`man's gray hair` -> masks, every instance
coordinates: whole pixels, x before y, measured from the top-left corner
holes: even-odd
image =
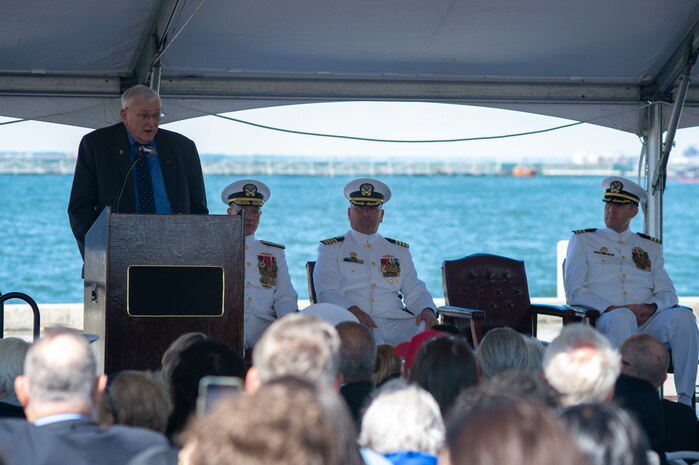
[[[528,367],[529,363],[529,353],[526,342],[521,334],[510,328],[506,327],[492,329],[486,334],[478,348],[478,355],[482,371],[485,377],[489,378],[501,372],[513,369],[523,369]]]
[[[341,341],[340,356],[340,371],[345,382],[371,381],[376,364],[377,351],[377,347],[374,336],[371,330],[367,327],[358,323],[357,322],[340,322],[336,327],[338,333]]]
[[[265,383],[275,378],[286,375],[294,376],[327,386],[332,386],[337,376],[339,365],[340,339],[334,327],[318,317],[305,315],[298,313],[292,313],[277,320],[267,329],[256,345],[253,352],[253,365],[257,370],[260,382]]]
[[[358,441],[361,446],[369,448],[381,454],[403,451],[421,451],[436,455],[443,446],[445,439],[445,428],[438,404],[428,392],[416,385],[407,383],[403,380],[395,380],[389,382],[381,389],[365,411],[362,421],[361,430]]]
[[[23,374],[23,367],[26,355],[30,345],[29,343],[20,338],[10,337],[0,339],[0,400],[12,403],[18,403],[14,389],[14,381],[17,376]]]
[[[604,402],[610,398],[621,367],[621,356],[611,345],[607,338],[593,328],[583,324],[572,324],[564,326],[559,336],[547,346],[544,356],[544,372],[547,380],[562,396],[562,402],[564,406],[576,405],[581,403]]]
[[[160,96],[155,90],[143,85],[135,85],[124,92],[121,97],[121,108],[123,109],[131,107],[137,102],[153,102],[155,101],[160,102]]]
[[[88,405],[92,404],[97,385],[97,368],[95,358],[85,338],[75,331],[65,328],[56,328],[47,331],[44,337],[33,345],[29,350],[26,357],[24,368],[24,373],[29,385],[29,394],[31,401],[36,403],[73,402]]]

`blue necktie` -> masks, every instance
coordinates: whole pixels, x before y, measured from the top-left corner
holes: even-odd
[[[138,205],[138,213],[146,213],[148,214],[155,213],[155,205],[152,182],[148,157],[142,152],[137,162],[137,183]],[[137,145],[137,156],[140,148]]]

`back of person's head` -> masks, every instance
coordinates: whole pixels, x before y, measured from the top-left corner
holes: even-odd
[[[129,108],[137,102],[147,102],[160,101],[159,94],[154,90],[144,85],[135,85],[124,92],[121,97],[121,105],[122,109]]]
[[[495,394],[513,399],[520,399],[533,403],[537,403],[553,409],[560,407],[560,394],[547,382],[542,373],[529,370],[509,370],[500,373],[489,379],[485,384],[486,388],[491,392]]]
[[[377,348],[373,334],[369,328],[356,322],[342,322],[335,326],[341,342],[340,351],[340,371],[345,382],[371,381],[376,362]]]
[[[593,328],[583,324],[571,324],[563,327],[561,334],[547,346],[544,356],[544,372],[547,380],[562,396],[562,405],[567,406],[581,403],[602,402],[609,401],[613,393],[614,385],[620,372],[620,356],[605,337]]]
[[[410,374],[410,381],[416,383],[431,394],[438,403],[442,415],[446,416],[456,398],[462,390],[478,383],[478,369],[475,357],[466,339],[462,337],[434,338],[423,345],[418,352]]]
[[[519,400],[507,399],[499,399],[479,404],[454,420],[447,433],[447,444],[452,465],[532,464],[540,465],[588,465],[582,455],[577,449],[559,421],[547,407]]]
[[[527,362],[523,368],[540,372],[543,370],[543,360],[545,349],[545,347],[541,341],[536,338],[522,334],[522,336],[527,346]]]
[[[487,378],[491,377],[500,372],[512,369],[519,369],[528,367],[529,361],[529,354],[527,346],[522,335],[510,328],[504,327],[492,329],[486,334],[478,348],[478,356],[483,375]]]
[[[394,380],[387,383],[378,393],[368,406],[363,416],[359,438],[360,445],[371,449],[381,454],[385,454],[403,451],[418,451],[436,455],[444,443],[445,428],[438,405],[434,399],[428,392],[416,385],[407,383],[403,380]]]
[[[401,370],[401,360],[399,356],[395,354],[393,345],[387,344],[380,344],[377,348],[377,355],[375,369],[373,376],[373,382],[375,386],[379,386],[387,379],[400,376]]]
[[[635,420],[621,408],[613,404],[582,404],[570,407],[564,410],[560,416],[577,445],[592,465],[645,465],[649,463],[648,458],[649,447],[647,439]]]
[[[30,400],[34,405],[63,403],[76,405],[80,408],[90,407],[96,402],[98,385],[97,380],[97,367],[95,358],[85,338],[75,331],[65,328],[54,328],[46,331],[44,336],[29,349],[26,356],[24,368],[24,375],[28,384],[27,394]]]
[[[284,376],[294,376],[330,386],[336,381],[339,367],[340,353],[340,339],[334,327],[318,317],[292,313],[277,320],[267,329],[256,345],[253,354],[253,365],[260,383],[266,383],[277,377]]]
[[[20,338],[10,337],[6,338],[0,338],[0,402],[18,403],[14,388],[14,381],[17,376],[23,374],[25,357],[30,346],[29,343]]]
[[[668,351],[660,341],[651,335],[643,333],[639,333],[626,339],[620,348],[622,360],[621,372],[627,375],[643,379],[649,382],[657,389],[663,384],[667,377],[667,372],[670,362],[670,356]]]
[[[201,379],[206,376],[227,376],[245,378],[245,366],[242,359],[228,344],[212,339],[205,339],[194,343],[181,352],[178,363],[173,369],[171,379],[170,391],[173,409],[168,420],[166,432],[171,439],[176,433],[182,430],[190,416],[194,413]]]
[[[161,361],[161,368],[160,375],[162,380],[169,389],[173,368],[178,364],[181,352],[196,342],[207,339],[206,334],[199,332],[191,332],[183,334],[173,341],[163,354]]]
[[[280,377],[261,386],[255,394],[242,393],[220,401],[211,413],[197,420],[186,433],[187,443],[193,446],[188,462],[192,465],[227,465],[233,463],[241,465],[340,465],[343,451],[341,436],[332,418],[333,414],[320,400],[325,396],[336,394],[317,384],[304,380],[287,377]]]
[[[145,428],[164,433],[171,407],[170,397],[162,381],[153,372],[143,371],[127,370],[118,373],[108,384],[98,403],[97,410],[97,419],[101,426],[106,427],[112,424],[118,424]]]

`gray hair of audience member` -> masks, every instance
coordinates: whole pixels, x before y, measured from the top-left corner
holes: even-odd
[[[451,424],[447,433],[447,444],[452,465],[526,464],[547,465],[587,465],[586,461],[576,447],[563,426],[550,409],[541,405],[513,399],[498,399],[478,405],[459,417]]]
[[[539,372],[543,371],[543,360],[545,349],[545,347],[541,341],[536,338],[526,335],[522,335],[527,347],[528,360],[526,366],[524,368]]]
[[[156,101],[160,102],[160,96],[156,91],[144,85],[135,85],[124,92],[121,97],[121,109],[129,108],[137,102],[151,102]]]
[[[529,351],[522,335],[512,329],[507,327],[495,328],[491,330],[486,334],[478,348],[478,355],[482,372],[485,377],[489,378],[500,372],[512,369],[516,369],[527,368],[529,364]]]
[[[372,331],[367,327],[356,322],[340,322],[336,327],[341,343],[340,348],[340,372],[343,376],[344,382],[370,381],[375,369],[377,353],[377,346]]]
[[[206,334],[199,332],[191,332],[183,334],[173,341],[163,354],[161,361],[161,367],[160,376],[162,380],[168,388],[171,382],[172,372],[174,368],[178,364],[181,353],[186,349],[195,343],[204,340],[208,338]]]
[[[96,411],[97,421],[101,426],[106,427],[116,424],[145,428],[162,433],[165,429],[171,408],[170,396],[163,382],[152,372],[146,371],[126,370],[118,373],[108,385],[99,400]]]
[[[34,343],[27,353],[24,366],[24,374],[29,384],[28,394],[33,404],[37,405],[45,403],[74,403],[86,406],[92,405],[96,401],[97,385],[97,370],[96,361],[86,339],[75,331],[65,328],[53,328],[46,331],[44,337]]]
[[[320,318],[296,313],[291,313],[277,320],[266,330],[256,345],[253,354],[253,365],[257,371],[260,383],[265,383],[281,376],[294,376],[323,384],[331,387],[337,378],[340,360],[340,339],[334,327]]]
[[[639,378],[648,381],[657,389],[664,383],[667,378],[667,372],[670,362],[670,354],[664,345],[656,338],[648,334],[642,333],[638,333],[626,339],[620,348],[622,360],[621,372],[627,375]]]
[[[338,396],[328,388],[309,381],[285,376],[266,383],[254,394],[244,393],[221,400],[211,413],[196,420],[185,433],[186,442],[184,451],[191,450],[188,462],[192,465],[226,465],[232,463],[243,465],[338,465],[342,463],[343,448],[342,435],[332,417],[339,413],[331,411],[322,399],[326,396]],[[349,415],[345,407],[344,414]]]
[[[560,417],[573,439],[592,465],[645,465],[649,464],[648,454],[650,450],[648,441],[640,427],[632,417],[620,407],[612,403],[604,404],[581,404],[567,408],[561,413]]]
[[[379,386],[387,379],[396,375],[400,375],[401,371],[401,358],[395,354],[393,345],[389,344],[381,344],[377,346],[377,355],[375,369],[372,379],[373,379],[374,386]]]
[[[391,380],[376,395],[367,408],[362,419],[361,428],[358,441],[361,446],[369,448],[381,454],[403,451],[420,451],[436,455],[443,446],[445,437],[445,428],[438,404],[428,392],[416,385],[407,383],[403,380]]]
[[[611,345],[607,338],[590,326],[582,324],[571,324],[563,327],[561,334],[547,346],[544,356],[544,372],[547,380],[562,396],[561,402],[564,407],[582,403],[605,402],[611,399],[614,391],[614,386],[620,372],[621,359],[620,355]]]
[[[23,374],[23,368],[25,360],[30,344],[22,339],[13,337],[0,338],[0,401],[14,403],[18,403],[14,387],[14,381],[17,376]]]

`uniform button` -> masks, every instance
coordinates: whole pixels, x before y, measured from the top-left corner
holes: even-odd
[[[370,299],[371,304],[372,303],[376,302],[375,301],[375,300],[372,296]]]
[[[626,274],[624,273],[623,272],[621,276],[624,280],[626,278]]]
[[[367,244],[367,248],[371,249],[373,247],[372,244],[368,243]]]
[[[621,256],[621,259],[624,260],[627,258],[625,256]]]
[[[249,267],[252,265],[250,264],[252,263],[248,262],[245,264]]]
[[[354,268],[353,270],[352,268],[351,272],[355,272]]]
[[[377,287],[376,283],[372,283],[372,288],[376,288]]]
[[[248,296],[247,300],[249,301],[247,302],[251,302],[253,300],[251,296]]]
[[[628,292],[626,291],[624,291],[624,296],[628,296]]]
[[[372,261],[371,264],[372,266],[376,266],[376,262],[374,261]]]
[[[251,285],[251,282],[249,281],[247,281],[247,285]]]

